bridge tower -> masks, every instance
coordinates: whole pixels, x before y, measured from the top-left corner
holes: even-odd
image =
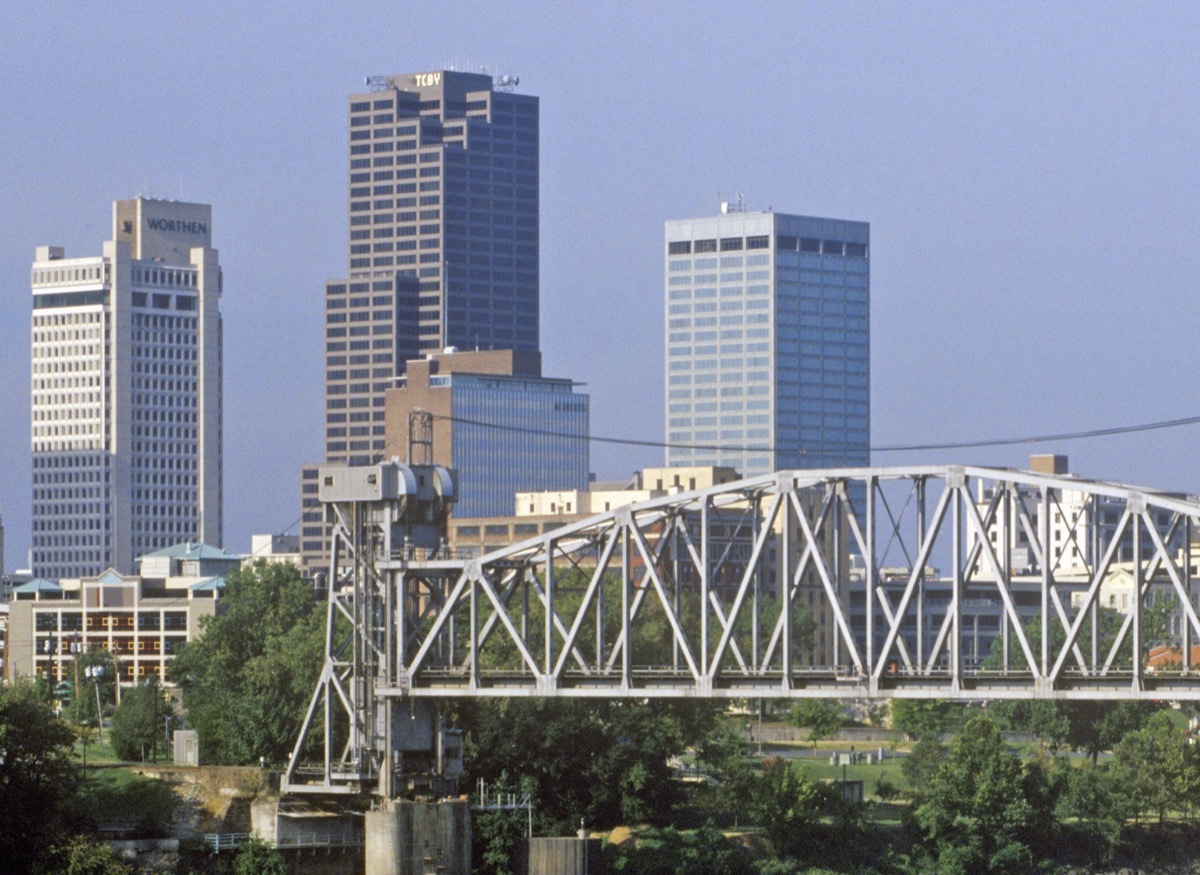
[[[435,562],[447,558],[446,522],[457,495],[456,471],[432,464],[409,465],[393,460],[369,466],[327,466],[319,470],[319,496],[332,529],[331,560],[327,601],[325,662],[280,788],[284,793],[327,795],[373,793],[388,801],[403,792],[444,794],[461,772],[461,735],[440,726],[433,703],[379,694],[384,689],[395,690],[399,681],[405,642],[438,594],[405,587],[403,571],[409,562]],[[322,757],[319,769],[303,761],[320,737]]]

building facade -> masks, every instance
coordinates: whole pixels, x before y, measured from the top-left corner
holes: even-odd
[[[383,394],[404,371],[405,362],[448,347],[537,351],[539,344],[539,217],[538,98],[495,89],[489,75],[445,71],[371,78],[372,91],[349,97],[349,277],[326,283],[326,463],[366,464],[378,458],[383,448]]]
[[[146,556],[140,574],[120,574],[111,569],[93,577],[61,579],[57,584],[40,578],[15,589],[10,608],[4,668],[8,682],[20,677],[42,677],[54,682],[69,680],[78,684],[76,660],[90,649],[101,649],[113,654],[117,672],[114,682],[124,686],[137,684],[152,676],[167,682],[167,668],[181,646],[201,634],[200,618],[213,615],[224,586],[223,574],[238,566],[242,558],[205,545],[187,544]]]
[[[666,419],[667,466],[733,466],[748,477],[782,469],[869,465],[870,415],[870,333],[869,224],[861,222],[749,211],[724,205],[716,217],[671,221],[665,223]]]
[[[1038,557],[1043,527],[1048,525],[1050,542],[1055,548],[1056,564],[1049,570],[1058,582],[1088,582],[1109,545],[1117,536],[1125,505],[1121,499],[1089,493],[1084,489],[1051,489],[1044,507],[1040,490],[1021,486],[1014,494],[997,496],[994,488],[980,482],[976,509],[984,521],[987,538],[1000,563],[1015,575],[1041,575]],[[1029,471],[1062,477],[1069,475],[1069,461],[1066,455],[1031,455]],[[1171,513],[1160,509],[1153,512],[1158,530],[1171,550],[1183,552],[1183,531],[1170,535]],[[1133,527],[1127,527],[1121,534],[1112,559],[1117,563],[1131,562],[1134,557]],[[981,557],[972,565],[972,575],[979,580],[995,580],[991,564]],[[972,530],[967,539],[968,554],[975,549],[978,535]],[[989,517],[989,510],[998,499],[1000,505]]]
[[[513,93],[509,84],[497,88],[491,76],[450,70],[368,78],[368,92],[350,95],[348,108],[349,274],[326,283],[324,464],[369,464],[386,456],[384,396],[404,373],[407,362],[451,346],[480,350],[507,349],[536,352],[539,346],[539,108],[537,97]],[[327,564],[327,531],[317,493],[317,463],[301,469],[301,550],[303,569],[310,574]]]
[[[515,493],[552,489],[586,489],[589,477],[589,396],[576,391],[570,379],[547,378],[541,375],[540,354],[534,351],[498,350],[471,352],[443,352],[409,362],[402,386],[387,392],[387,455],[407,460],[412,464],[438,464],[458,470],[459,493],[454,512],[455,517],[507,517],[514,514]],[[426,413],[427,433],[414,435],[413,411]]]
[[[222,327],[219,303],[223,283],[217,251],[211,247],[211,206],[140,198],[113,203],[113,237],[96,257],[66,258],[62,247],[39,247],[32,268],[32,380],[33,530],[32,569],[34,576],[51,579],[96,575],[109,568],[131,573],[136,557],[183,540],[222,543]]]

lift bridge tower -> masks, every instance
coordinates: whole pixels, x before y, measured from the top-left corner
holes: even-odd
[[[406,638],[418,630],[432,595],[405,589],[403,571],[412,562],[430,563],[447,558],[446,523],[457,494],[457,472],[438,465],[408,465],[394,460],[368,466],[328,466],[319,471],[319,496],[332,531],[324,666],[280,787],[284,794],[342,795],[373,794],[387,800],[403,795],[443,796],[452,791],[462,768],[461,733],[442,728],[432,703],[405,696],[401,677]]]

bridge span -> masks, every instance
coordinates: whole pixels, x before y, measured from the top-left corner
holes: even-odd
[[[438,535],[456,486],[443,469],[411,468],[396,486],[347,487],[350,469],[323,471],[322,495],[334,533],[326,665],[303,732],[325,726],[328,774],[336,757],[330,733],[344,719],[348,750],[385,748],[397,715],[423,700],[487,696],[674,698],[1051,698],[1200,700],[1200,619],[1197,615],[1197,497],[1055,474],[946,464],[939,466],[784,471],[616,508],[480,556],[453,555]]]

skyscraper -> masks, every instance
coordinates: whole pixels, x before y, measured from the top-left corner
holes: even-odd
[[[441,71],[369,79],[372,90],[349,97],[349,278],[326,283],[326,462],[369,463],[384,450],[383,394],[404,371],[406,362],[445,348],[539,350],[538,227],[538,98],[495,89],[490,75]]]
[[[222,280],[217,251],[211,247],[211,206],[140,198],[113,203],[113,237],[98,256],[67,259],[61,247],[38,247],[32,270],[32,337],[33,575],[50,578],[95,576],[110,567],[131,574],[136,557],[187,539],[222,544],[222,326],[219,308]]]
[[[666,393],[667,466],[725,465],[751,476],[781,469],[856,466],[869,464],[870,417],[869,330],[869,224],[861,222],[749,211],[724,205],[718,216],[665,223]]]
[[[368,77],[368,91],[348,97],[349,275],[325,284],[325,464],[368,464],[386,453],[384,393],[397,385],[409,362],[452,346],[466,350],[506,349],[536,353],[539,348],[539,108],[537,97],[512,93],[514,82],[497,87],[489,75],[448,71]],[[317,494],[317,466],[306,466],[301,473],[301,550],[306,569],[323,566],[327,532]]]

